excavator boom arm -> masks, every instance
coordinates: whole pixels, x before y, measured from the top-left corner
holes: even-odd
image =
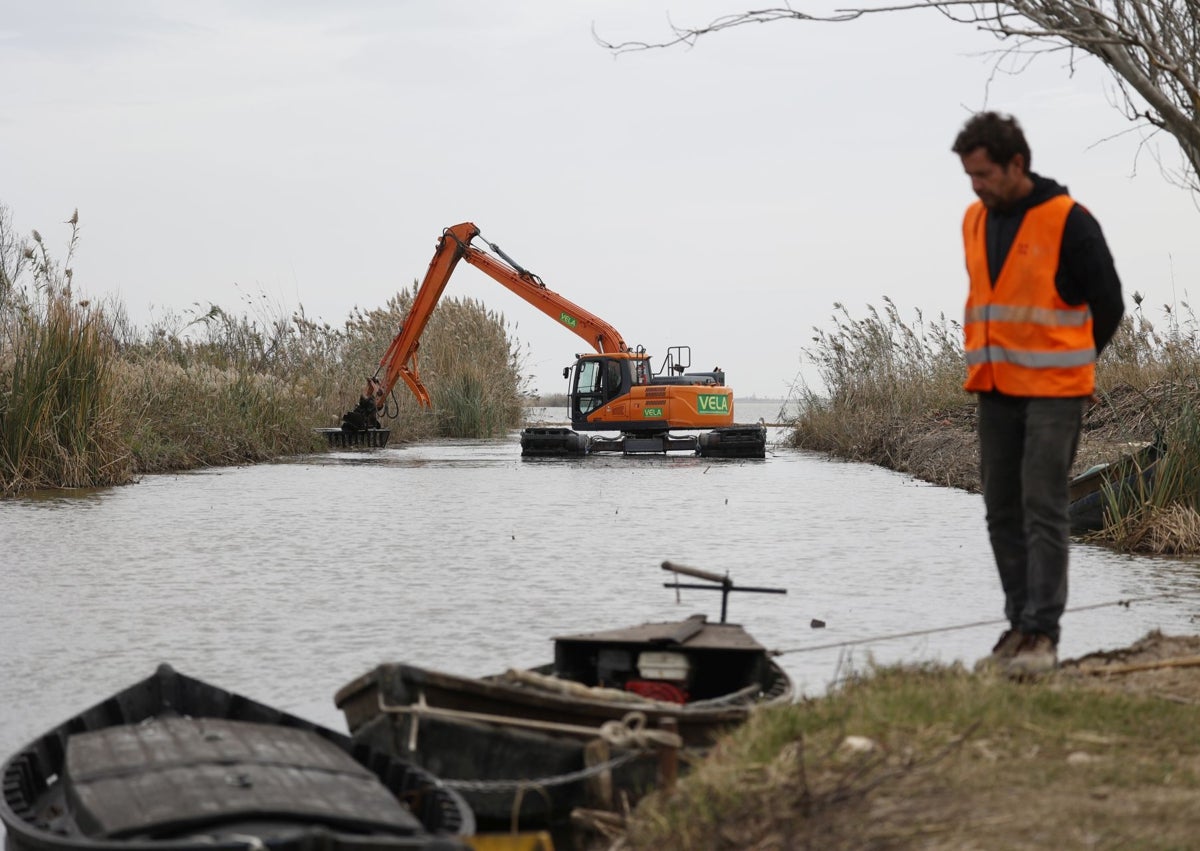
[[[597,352],[625,352],[629,350],[620,334],[608,323],[546,287],[539,278],[511,261],[493,244],[488,244],[502,259],[471,245],[480,232],[474,224],[466,222],[445,229],[439,241],[430,265],[398,332],[381,359],[376,375],[368,381],[366,396],[373,396],[377,408],[381,408],[397,382],[403,379],[423,407],[430,407],[430,397],[419,376],[417,358],[420,339],[451,275],[460,261],[466,261],[583,339]]]

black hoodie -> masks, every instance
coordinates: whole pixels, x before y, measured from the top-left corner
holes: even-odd
[[[1087,302],[1092,312],[1095,347],[1098,355],[1112,338],[1124,313],[1122,290],[1112,257],[1098,222],[1086,208],[1076,202],[1068,214],[1063,235],[1059,266],[1055,276],[1056,289],[1063,300],[1074,307]],[[1056,196],[1069,194],[1067,189],[1053,180],[1030,172],[1034,184],[1033,191],[1006,210],[987,210],[986,234],[989,271],[993,285],[1000,272],[1026,211]]]

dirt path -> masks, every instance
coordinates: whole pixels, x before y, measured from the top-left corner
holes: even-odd
[[[1145,695],[1185,704],[1200,706],[1200,635],[1167,636],[1154,632],[1127,648],[1094,653],[1072,660],[1064,660],[1057,675],[1061,679],[1107,692]]]

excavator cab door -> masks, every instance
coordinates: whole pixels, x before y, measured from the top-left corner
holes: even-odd
[[[582,358],[576,363],[570,395],[572,420],[584,420],[603,404],[603,361],[595,358]]]
[[[584,420],[608,402],[628,391],[625,362],[619,359],[596,356],[580,358],[575,367],[574,378],[571,389],[571,416],[573,421]]]

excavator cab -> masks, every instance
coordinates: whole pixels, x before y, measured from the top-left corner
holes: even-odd
[[[606,404],[629,392],[630,382],[629,358],[619,358],[602,355],[579,356],[574,369],[574,378],[571,386],[570,399],[571,416],[573,421],[587,422],[587,418]]]

